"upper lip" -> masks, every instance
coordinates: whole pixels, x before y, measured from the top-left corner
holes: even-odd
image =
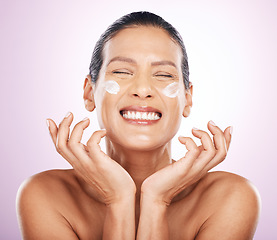
[[[162,114],[162,113],[159,109],[152,107],[148,106],[144,106],[130,105],[131,106],[127,106],[120,109],[120,113],[122,113],[122,111],[130,111],[145,112],[155,112],[159,114],[161,118]]]

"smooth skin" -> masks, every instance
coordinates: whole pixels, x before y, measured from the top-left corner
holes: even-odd
[[[260,202],[258,193],[249,181],[237,175],[224,172],[208,172],[225,159],[231,140],[231,126],[223,131],[210,120],[207,126],[211,136],[203,130],[193,129],[192,134],[202,142],[199,147],[190,137],[179,137],[179,141],[187,150],[185,156],[177,161],[171,160],[171,139],[177,133],[182,117],[188,117],[192,103],[192,84],[188,90],[184,88],[181,71],[181,49],[163,30],[151,27],[135,27],[122,30],[107,43],[104,52],[104,62],[96,85],[92,84],[89,75],[84,82],[84,98],[86,109],[91,112],[96,108],[101,130],[94,132],[86,144],[81,143],[83,133],[90,123],[88,117],[75,125],[70,134],[70,128],[74,116],[70,112],[57,127],[52,119],[48,120],[50,135],[59,154],[73,166],[72,170],[54,170],[41,173],[32,177],[21,186],[17,200],[19,222],[24,239],[69,239],[158,240],[178,239],[217,240],[245,240],[253,238],[258,219]],[[158,109],[163,115],[155,124],[145,125],[129,122],[120,115],[120,110],[130,106],[146,106]],[[162,93],[162,89],[173,81],[179,83],[181,90],[177,98],[169,98]],[[110,80],[118,81],[121,91],[117,94],[104,93],[104,82]],[[101,151],[99,143],[105,136],[107,153]]]

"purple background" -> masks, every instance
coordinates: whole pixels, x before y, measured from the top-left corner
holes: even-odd
[[[206,129],[206,123],[212,118],[221,128],[233,124],[234,130],[232,143],[227,159],[216,169],[234,172],[251,180],[258,188],[262,198],[263,208],[255,239],[266,240],[277,239],[276,226],[276,212],[277,192],[274,179],[276,175],[276,142],[277,130],[276,97],[277,81],[276,77],[277,35],[277,2],[268,0],[249,0],[217,1],[213,0],[181,1],[174,0],[163,3],[157,1],[141,0],[131,4],[129,0],[107,1],[37,1],[33,0],[17,1],[2,1],[0,8],[0,24],[1,28],[0,47],[1,86],[0,90],[1,114],[1,174],[1,205],[0,235],[1,239],[20,239],[15,210],[16,192],[22,181],[35,173],[50,169],[71,167],[55,151],[45,124],[45,118],[50,117],[59,122],[68,111],[72,111],[75,115],[74,123],[88,116],[93,120],[85,135],[85,139],[98,128],[95,113],[90,114],[83,108],[82,93],[82,84],[87,73],[91,55],[95,42],[106,27],[119,17],[132,11],[145,10],[152,11],[160,15],[173,24],[182,33],[189,57],[191,80],[194,85],[194,105],[190,118],[184,120],[180,130],[181,135],[191,135],[190,130],[193,126]],[[173,156],[176,160],[184,154],[184,149],[174,138],[173,145]]]

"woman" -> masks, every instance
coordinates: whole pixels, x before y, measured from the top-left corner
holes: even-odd
[[[201,140],[201,146],[197,146],[191,138],[179,136],[179,140],[188,150],[185,156],[178,161],[171,160],[171,140],[178,130],[182,117],[188,117],[192,103],[192,95],[193,87],[188,78],[188,67],[186,51],[179,33],[168,23],[158,16],[147,12],[138,12],[124,16],[108,28],[97,43],[93,55],[89,74],[84,81],[84,96],[85,106],[88,111],[96,110],[101,130],[94,132],[85,146],[81,142],[83,131],[89,126],[90,120],[86,118],[75,126],[71,134],[69,129],[74,117],[70,112],[57,127],[53,120],[48,119],[49,131],[57,150],[72,166],[72,170],[54,170],[37,174],[23,184],[19,192],[18,203],[19,221],[24,239],[137,239],[141,240],[186,239],[237,239],[253,239],[259,213],[259,199],[255,189],[246,179],[230,173],[222,172],[207,172],[225,159],[230,144],[232,128],[228,127],[224,132],[211,121],[207,125],[213,137],[213,141],[207,132],[197,129],[192,129],[192,134]],[[105,137],[107,153],[102,152],[98,143]]]

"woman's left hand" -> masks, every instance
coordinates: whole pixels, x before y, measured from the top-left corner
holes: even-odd
[[[196,144],[190,137],[179,137],[179,141],[186,146],[187,150],[188,150],[185,156],[178,161],[175,162],[158,171],[152,175],[145,179],[141,187],[142,196],[148,198],[155,202],[168,206],[173,198],[183,190],[201,179],[209,170],[213,168],[225,159],[231,140],[231,135],[232,127],[226,128],[224,132],[211,121],[208,124],[208,128],[213,136],[213,142],[212,140],[207,132],[196,129],[191,130],[193,135],[201,140],[202,145],[198,146]]]

